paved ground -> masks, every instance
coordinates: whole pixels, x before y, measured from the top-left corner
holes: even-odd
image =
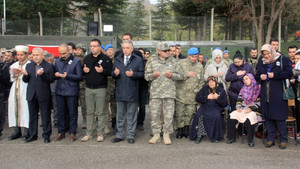
[[[8,142],[7,137],[12,133],[12,129],[5,128],[0,141],[0,168],[6,169],[45,168],[98,168],[105,169],[109,168],[132,169],[168,169],[179,168],[183,169],[192,168],[268,168],[300,168],[300,145],[296,146],[294,140],[289,140],[288,148],[285,150],[279,150],[278,143],[273,147],[268,149],[264,147],[260,139],[255,139],[256,144],[254,148],[249,148],[246,142],[242,145],[241,140],[229,146],[225,142],[211,143],[206,139],[198,145],[187,139],[176,139],[174,134],[172,134],[172,145],[167,146],[162,143],[152,145],[148,144],[150,128],[149,121],[149,116],[147,116],[145,130],[143,131],[137,131],[136,144],[129,144],[125,141],[116,144],[111,143],[112,136],[107,136],[104,142],[100,143],[96,142],[96,138],[88,142],[81,142],[80,140],[84,135],[84,131],[79,127],[77,137],[79,139],[71,144],[67,138],[57,143],[53,141],[49,144],[44,144],[41,135],[41,129],[40,128],[39,139],[34,142],[26,144],[20,139]],[[57,129],[54,128],[51,140],[57,135]],[[79,126],[81,126],[81,116],[79,119]]]

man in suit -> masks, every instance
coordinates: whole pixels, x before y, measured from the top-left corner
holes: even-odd
[[[116,137],[110,141],[114,143],[118,142],[123,141],[124,132],[125,128],[125,118],[127,118],[127,135],[126,135],[128,143],[133,144],[134,140],[137,122],[137,116],[138,112],[137,112],[139,97],[138,99],[139,85],[139,79],[144,78],[144,66],[142,58],[138,56],[133,53],[133,43],[129,40],[123,40],[122,47],[123,53],[116,58],[114,62],[112,76],[116,81],[116,85],[115,98],[117,105],[117,130]]]
[[[22,70],[23,78],[23,82],[28,83],[27,94],[27,99],[28,103],[30,120],[29,125],[29,129],[30,137],[24,140],[25,143],[31,142],[37,140],[38,134],[38,113],[40,109],[41,114],[43,130],[43,134],[42,135],[44,139],[44,143],[50,143],[50,135],[52,134],[51,123],[51,92],[50,85],[55,79],[54,73],[54,69],[53,65],[44,60],[44,56],[42,48],[34,48],[32,51],[33,58],[33,62],[27,65],[25,70]]]
[[[73,142],[76,140],[77,121],[78,117],[78,103],[79,85],[79,81],[82,80],[82,74],[83,74],[80,60],[69,53],[68,46],[65,44],[61,44],[59,47],[59,53],[61,58],[56,60],[54,66],[55,64],[55,75],[57,80],[56,91],[56,95],[58,115],[58,135],[55,139],[55,141],[59,141],[65,137],[66,128],[65,127],[65,115],[69,120],[70,133],[69,140]],[[65,107],[68,107],[66,111]]]

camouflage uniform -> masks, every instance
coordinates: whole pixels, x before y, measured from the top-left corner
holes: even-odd
[[[115,82],[114,80],[110,75],[107,79],[107,89],[106,94],[105,111],[105,132],[106,134],[110,132],[108,127],[111,120],[111,118],[116,118],[116,110],[115,93]]]
[[[255,74],[256,72],[256,68],[258,61],[257,59],[249,58],[248,57],[248,62],[251,66],[252,65],[254,72]]]
[[[176,90],[175,81],[183,79],[182,71],[180,65],[179,66],[174,58],[170,56],[164,60],[160,59],[159,55],[157,53],[154,59],[149,63],[145,72],[145,79],[151,83],[150,90],[150,103],[149,103],[151,114],[151,126],[154,134],[159,134],[162,128],[160,116],[163,112],[164,117],[163,132],[166,133],[173,133],[173,128],[172,124],[174,113],[175,102],[176,94]],[[170,79],[163,74],[169,71],[171,71],[174,73]],[[159,74],[160,72],[160,76],[156,78],[152,76],[155,69]]]
[[[176,86],[176,105],[175,118],[176,124],[178,128],[182,128],[185,126],[189,126],[191,123],[192,115],[195,113],[196,109],[196,104],[197,104],[195,100],[196,95],[200,90],[203,87],[204,83],[203,67],[201,63],[197,62],[196,63],[192,63],[189,58],[188,58],[181,60],[177,63],[182,67],[184,79],[181,81],[177,81]],[[188,74],[189,71],[192,71],[196,72],[197,76],[193,77],[189,77]]]
[[[82,116],[83,120],[82,127],[85,128],[86,126],[86,117],[87,111],[85,99],[85,89],[86,85],[85,80],[83,75],[83,82],[82,80],[79,84],[79,98],[81,109]],[[81,62],[82,67],[83,65],[83,60],[85,57],[85,55],[84,54],[76,55],[75,53],[75,57],[79,58]]]

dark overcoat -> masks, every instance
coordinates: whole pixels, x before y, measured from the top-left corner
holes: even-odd
[[[283,99],[283,81],[292,77],[293,76],[292,67],[291,63],[288,58],[281,55],[276,61],[270,64],[271,67],[270,72],[274,72],[274,78],[270,78],[264,81],[260,79],[260,75],[263,74],[267,74],[268,72],[267,73],[268,64],[263,64],[261,60],[258,63],[257,68],[257,72],[255,76],[255,78],[261,85],[261,92],[260,96],[261,100],[261,107],[264,118],[274,120],[286,120],[288,116],[288,103],[287,101]],[[267,103],[267,92],[269,92],[269,103]],[[267,87],[267,83],[269,83],[269,87]],[[282,71],[281,68],[281,63],[282,65]],[[282,64],[281,61],[281,57],[282,59]]]

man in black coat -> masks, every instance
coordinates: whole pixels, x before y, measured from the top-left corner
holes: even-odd
[[[23,78],[23,82],[28,83],[27,94],[27,99],[28,103],[30,120],[29,124],[29,128],[30,138],[25,139],[25,143],[30,142],[37,140],[38,134],[38,113],[40,109],[42,121],[43,131],[42,135],[45,143],[50,143],[50,135],[52,134],[51,123],[51,92],[50,85],[55,79],[54,73],[54,69],[53,65],[44,60],[43,50],[40,48],[34,48],[32,52],[33,58],[33,62],[27,65],[26,70],[22,70]]]
[[[9,68],[5,63],[1,62],[0,63],[0,136],[1,138],[3,128],[5,121],[6,116],[5,115],[5,107],[6,107],[4,103],[4,90],[6,85],[9,84],[10,77],[9,72]]]
[[[123,54],[117,57],[114,62],[112,76],[116,81],[116,88],[115,99],[117,103],[117,130],[116,137],[110,141],[114,143],[118,142],[123,141],[123,138],[125,126],[125,116],[127,119],[127,139],[128,143],[133,144],[134,140],[137,122],[137,114],[139,85],[139,79],[144,77],[144,66],[142,58],[138,56],[133,53],[133,43],[129,40],[125,40],[122,45]]]

